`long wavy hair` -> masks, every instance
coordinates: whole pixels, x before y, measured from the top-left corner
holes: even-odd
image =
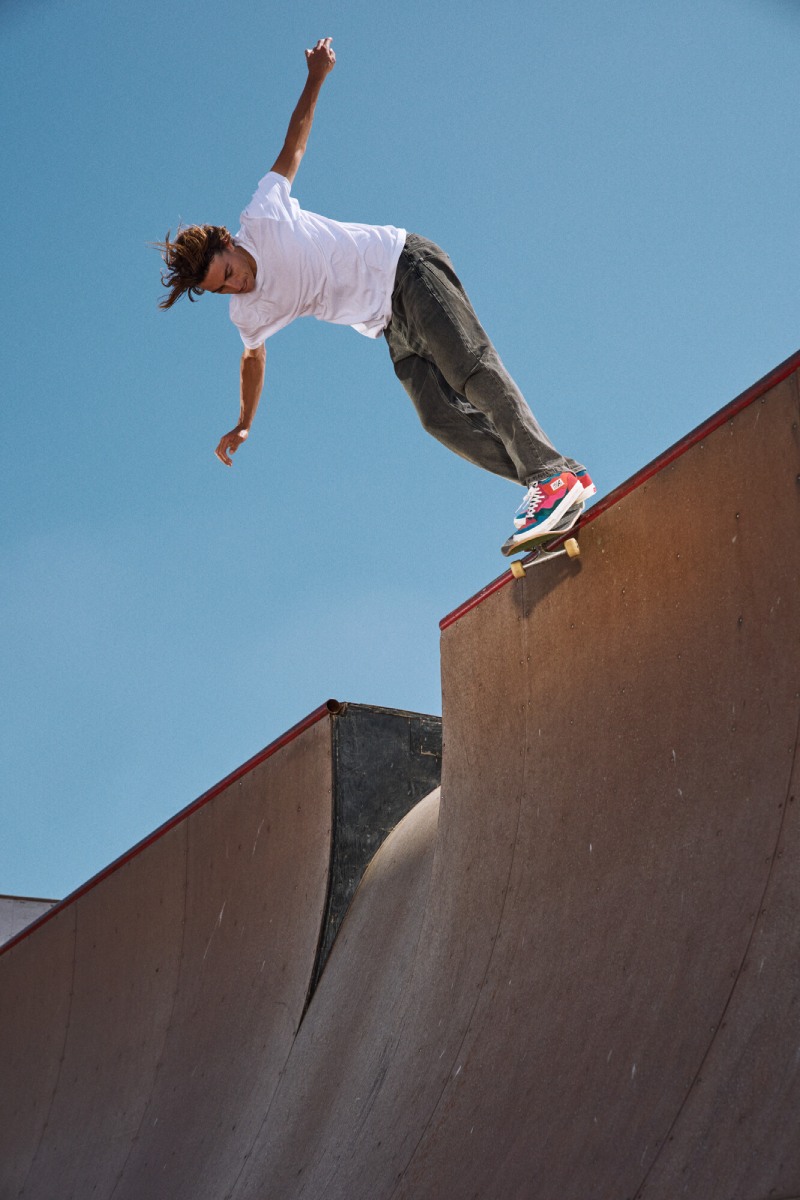
[[[166,268],[161,275],[161,282],[170,294],[159,302],[159,308],[167,310],[185,293],[192,303],[203,294],[202,281],[206,275],[214,255],[232,243],[231,235],[225,227],[205,224],[187,226],[179,229],[174,240],[170,241],[170,230],[163,241],[152,244],[161,252]]]

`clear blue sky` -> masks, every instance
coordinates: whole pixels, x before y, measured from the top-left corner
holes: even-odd
[[[304,47],[331,33],[338,56],[294,190],[302,205],[341,219],[396,223],[434,238],[447,248],[502,356],[558,447],[586,462],[605,493],[795,350],[800,342],[797,109],[800,4],[792,0],[677,0],[665,7],[629,0],[498,0],[494,3],[247,3],[6,0],[0,9],[3,270],[1,376],[3,396],[0,892],[61,897],[328,697],[440,712],[438,619],[504,569],[498,552],[521,492],[455,458],[425,435],[392,372],[386,348],[345,329],[301,320],[270,343],[265,394],[251,438],[227,471],[212,450],[237,417],[239,340],[222,297],[160,313],[159,257],[146,245],[183,219],[231,225],[276,155],[305,76]]]

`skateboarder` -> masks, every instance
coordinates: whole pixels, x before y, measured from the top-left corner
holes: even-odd
[[[446,253],[430,241],[400,228],[337,222],[302,209],[290,191],[307,145],[319,93],[336,60],[329,36],[305,52],[308,75],[279,155],[241,215],[239,231],[233,236],[222,225],[187,226],[158,245],[166,265],[161,281],[170,292],[159,305],[167,310],[186,292],[192,301],[205,292],[231,296],[230,315],[242,337],[239,422],[219,442],[215,454],[227,467],[251,429],[263,386],[267,339],[296,318],[306,316],[353,327],[367,337],[386,339],[396,374],[413,401],[424,428],[454,452],[485,469],[518,482],[528,488],[514,519],[513,544],[522,543],[533,535],[568,528],[579,516],[585,500],[596,491],[584,466],[559,454],[539,425],[480,324]]]

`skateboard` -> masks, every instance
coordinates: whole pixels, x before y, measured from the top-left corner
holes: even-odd
[[[572,559],[580,556],[580,548],[576,536],[566,536],[571,530],[561,530],[532,536],[529,540],[514,544],[510,537],[501,548],[501,552],[508,558],[521,552],[522,557],[511,562],[510,571],[514,578],[522,579],[530,567],[564,555]]]

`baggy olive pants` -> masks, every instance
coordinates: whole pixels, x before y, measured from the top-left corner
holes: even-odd
[[[581,469],[580,464],[559,454],[537,422],[526,401],[505,368],[476,315],[448,256],[435,244],[416,234],[409,234],[398,263],[392,300],[392,318],[384,332],[396,373],[415,406],[424,428],[451,450],[486,470],[527,485],[563,471]]]

